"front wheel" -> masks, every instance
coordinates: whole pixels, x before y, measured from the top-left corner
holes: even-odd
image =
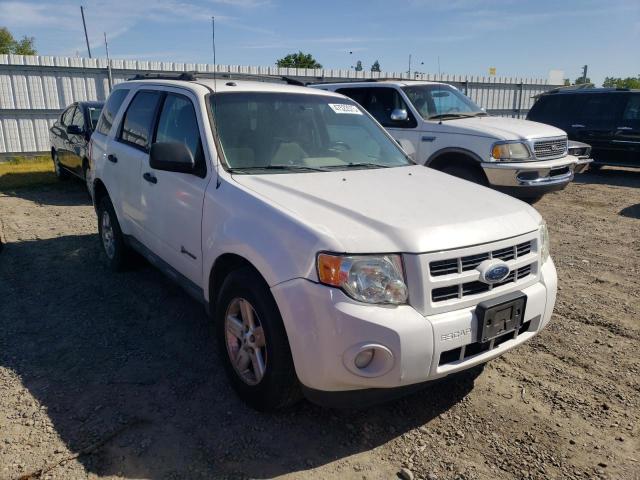
[[[454,165],[447,165],[440,169],[443,172],[454,176],[480,185],[487,186],[486,178],[483,173],[478,167],[469,165],[452,164]]]
[[[299,387],[294,367],[287,336],[278,308],[265,281],[252,268],[242,268],[230,273],[223,283],[217,299],[215,320],[220,352],[227,373],[234,389],[241,399],[255,409],[261,411],[273,411],[295,403],[299,398]]]
[[[69,178],[69,173],[61,166],[58,155],[57,151],[53,151],[52,155],[52,159],[54,166],[54,170],[55,174],[59,181],[60,180],[65,180]]]

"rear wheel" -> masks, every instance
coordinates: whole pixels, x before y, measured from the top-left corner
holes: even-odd
[[[54,170],[56,177],[60,180],[65,180],[69,178],[69,173],[60,164],[57,151],[54,150],[52,153],[52,159],[54,166]]]
[[[98,228],[102,246],[106,256],[109,268],[114,271],[120,271],[124,269],[126,259],[127,259],[128,250],[113,207],[109,197],[105,196],[100,201],[98,205]]]
[[[242,400],[259,411],[272,411],[295,403],[300,397],[298,383],[287,337],[279,311],[266,283],[253,269],[246,267],[231,272],[223,282],[216,304],[216,328],[220,351],[226,371],[234,389]]]

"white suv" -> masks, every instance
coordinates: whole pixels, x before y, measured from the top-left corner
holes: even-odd
[[[424,81],[371,81],[309,85],[315,88],[338,92],[357,101],[400,142],[403,147],[417,163],[484,185],[492,187],[520,198],[535,199],[550,191],[562,189],[573,179],[573,175],[586,168],[590,160],[577,158],[567,154],[567,136],[565,132],[549,125],[518,119],[491,116],[451,85]]]
[[[361,405],[391,396],[431,380],[481,365],[536,335],[549,322],[555,301],[557,277],[549,252],[546,226],[534,208],[505,195],[414,164],[385,131],[356,102],[336,93],[275,83],[200,79],[183,75],[183,80],[145,79],[121,83],[112,91],[91,141],[92,183],[101,239],[109,264],[115,271],[123,267],[130,247],[141,253],[203,303],[213,315],[226,370],[239,396],[257,409],[269,410],[295,401],[300,391],[316,403]]]

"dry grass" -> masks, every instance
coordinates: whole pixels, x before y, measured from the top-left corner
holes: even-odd
[[[0,163],[0,191],[30,186],[41,185],[56,182],[52,161],[47,157],[36,157],[34,158],[20,158]]]

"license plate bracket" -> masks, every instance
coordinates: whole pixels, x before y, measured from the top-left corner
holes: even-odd
[[[478,338],[481,343],[488,342],[495,338],[516,330],[522,325],[527,299],[526,295],[519,291],[516,291],[494,299],[482,302],[476,306],[476,316],[478,320]]]

